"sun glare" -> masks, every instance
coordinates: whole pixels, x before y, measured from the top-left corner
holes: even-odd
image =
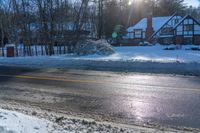
[[[129,0],[128,3],[128,5],[130,5],[134,2],[132,1],[137,2],[141,2],[143,0]]]
[[[129,0],[128,5],[131,5],[133,1],[134,0]]]

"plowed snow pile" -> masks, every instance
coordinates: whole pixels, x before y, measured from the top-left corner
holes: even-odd
[[[40,119],[33,117],[21,114],[13,111],[9,111],[0,109],[0,133],[40,133],[46,133],[51,132],[53,128],[53,124],[50,122],[46,120],[42,119]]]
[[[133,133],[131,132],[140,133],[146,133],[144,132],[152,133],[156,132],[158,133],[162,133],[162,131],[158,129],[153,129],[136,126],[129,127],[122,126],[124,125],[120,125],[109,123],[99,123],[92,120],[83,120],[76,118],[67,118],[61,117],[55,118],[57,122],[58,123],[54,123],[49,121],[45,119],[40,119],[34,116],[30,116],[26,115],[13,111],[11,111],[0,109],[0,133]],[[174,133],[176,131],[171,129],[167,131]],[[47,116],[51,118],[49,119],[54,119],[54,116],[50,115],[52,116]]]
[[[95,54],[100,55],[110,55],[115,53],[114,50],[113,50],[111,45],[105,40],[100,40],[96,41],[92,40],[86,40],[78,42],[76,47],[75,49],[75,53],[77,53],[79,55],[91,55]]]

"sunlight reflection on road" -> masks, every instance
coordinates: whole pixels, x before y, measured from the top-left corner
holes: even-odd
[[[195,106],[193,101],[198,101],[200,97],[199,98],[200,93],[199,86],[199,78],[189,78],[168,76],[157,75],[159,76],[151,75],[139,75],[135,74],[135,75],[124,76],[122,77],[118,77],[112,82],[117,82],[114,84],[105,84],[105,86],[110,86],[104,88],[114,88],[112,89],[104,90],[106,95],[110,95],[111,102],[108,107],[108,110],[114,110],[114,116],[125,119],[127,121],[143,124],[151,123],[156,124],[161,123],[168,125],[181,125],[185,124],[185,126],[189,126],[198,127],[198,124],[194,124],[193,121],[188,121],[188,119],[197,120],[198,118],[193,115],[198,113],[198,111],[191,111],[190,108],[196,108],[196,103]],[[189,104],[182,104],[187,103]]]

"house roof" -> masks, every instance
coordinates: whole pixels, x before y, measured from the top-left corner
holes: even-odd
[[[181,16],[177,16],[176,17],[176,13],[175,13],[166,21],[167,22],[163,24],[158,30],[154,32],[152,36],[151,35],[150,39],[154,36],[167,24],[175,17],[177,18],[178,17],[179,19],[183,18]],[[172,23],[173,28],[175,25],[175,23]]]
[[[172,16],[167,16],[165,17],[153,17],[152,19],[152,23],[153,25],[152,24],[154,31],[155,31],[159,30],[171,17]],[[143,31],[146,31],[147,25],[147,18],[143,18],[142,20],[137,23],[137,24],[133,26],[128,28],[127,31],[130,32],[131,32],[135,29],[143,29]]]

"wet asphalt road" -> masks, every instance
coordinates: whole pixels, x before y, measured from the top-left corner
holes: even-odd
[[[104,72],[72,70],[38,70],[24,68],[6,67],[0,66],[0,101],[15,102],[25,105],[29,105],[39,107],[43,109],[69,114],[78,115],[89,117],[99,120],[104,120],[130,124],[142,124],[165,125],[185,127],[200,128],[200,77],[188,77],[180,76],[160,75],[140,74],[132,73],[118,73]]]

